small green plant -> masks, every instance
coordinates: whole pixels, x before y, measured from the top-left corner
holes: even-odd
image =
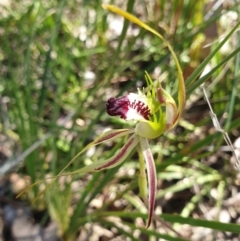
[[[224,224],[219,217],[220,212],[226,208],[226,198],[231,197],[239,186],[235,171],[229,163],[229,153],[221,152],[220,164],[224,162],[222,166],[216,161],[213,166],[211,162],[222,149],[223,137],[213,129],[200,86],[204,83],[216,116],[224,116],[219,121],[232,140],[238,135],[240,125],[238,115],[240,107],[238,95],[239,63],[239,35],[237,31],[239,24],[238,20],[221,34],[222,28],[218,26],[219,20],[226,12],[239,14],[237,5],[230,7],[224,7],[220,14],[213,9],[204,15],[206,1],[171,1],[171,5],[166,1],[144,1],[140,4],[135,1],[127,1],[126,12],[113,6],[105,5],[107,9],[124,17],[123,27],[119,35],[109,38],[109,28],[114,15],[103,10],[101,1],[83,1],[79,6],[74,2],[64,0],[47,2],[35,1],[31,4],[26,1],[15,9],[6,9],[10,15],[2,15],[1,24],[4,28],[5,34],[0,33],[0,39],[3,47],[0,51],[4,81],[0,83],[2,115],[4,122],[0,126],[0,130],[11,134],[22,148],[22,152],[9,163],[19,163],[19,159],[24,159],[24,168],[19,169],[18,174],[29,179],[35,188],[26,194],[29,203],[37,199],[32,208],[46,208],[58,225],[59,235],[65,240],[76,240],[76,234],[86,232],[88,237],[96,233],[94,227],[99,226],[131,240],[138,240],[142,234],[148,238],[180,241],[192,238],[183,233],[180,224],[190,224],[189,228],[194,234],[195,226],[210,228],[214,239],[217,231],[239,233],[239,225],[232,220]],[[213,23],[217,25],[218,36],[210,40],[211,44],[206,48],[205,44],[209,42],[208,35],[204,31]],[[213,221],[208,221],[207,213],[201,208],[206,206],[217,210]],[[235,46],[222,54],[221,49],[228,41],[234,39]],[[104,102],[108,103],[108,114],[123,118],[110,118],[106,113]],[[142,78],[144,74],[148,86],[144,88]],[[122,100],[130,100],[129,104],[135,108],[121,103]],[[152,224],[148,229],[142,228],[146,219],[148,225]],[[140,104],[145,107],[144,111],[136,108]],[[129,25],[134,34],[129,36],[128,31]],[[89,80],[88,73],[94,74],[94,78]],[[192,111],[198,114],[196,118],[191,116]],[[134,12],[142,21],[130,14]],[[138,157],[134,153],[135,147],[139,153]],[[187,104],[185,109],[185,86]],[[140,90],[135,94],[136,85]],[[120,109],[129,110],[129,114]],[[145,165],[148,172],[148,177],[145,172]],[[108,141],[105,145],[97,145]],[[157,204],[153,210],[155,199]],[[155,139],[148,143],[148,139]]]

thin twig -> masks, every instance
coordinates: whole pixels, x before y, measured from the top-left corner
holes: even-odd
[[[235,165],[235,166],[239,171],[240,169],[240,161],[235,151],[231,141],[227,132],[221,128],[221,126],[218,120],[216,115],[213,111],[212,107],[209,100],[204,86],[201,86],[202,90],[206,100],[209,107],[210,111],[209,113],[212,120],[213,124],[217,131],[219,131],[223,136],[225,141],[230,148],[236,160]]]

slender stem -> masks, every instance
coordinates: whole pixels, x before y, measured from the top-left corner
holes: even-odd
[[[148,193],[147,188],[147,184],[146,169],[145,162],[143,154],[143,151],[140,144],[139,143],[137,147],[139,158],[139,171],[140,169],[138,181],[139,185],[139,189],[140,195],[144,200],[145,201],[147,197]]]

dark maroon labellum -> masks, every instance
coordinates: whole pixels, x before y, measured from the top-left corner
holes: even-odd
[[[126,115],[128,111],[129,107],[128,109],[129,104],[129,100],[126,96],[122,96],[124,97],[116,98],[113,97],[108,100],[106,104],[107,113],[111,116],[120,116],[121,118],[126,119]]]
[[[143,102],[134,100],[134,102],[130,103],[130,107],[136,110],[138,110],[136,111],[144,117],[142,118],[146,118],[144,119],[148,120],[150,115],[151,115],[150,110]]]
[[[130,108],[135,109],[141,116],[147,120],[148,120],[150,115],[151,115],[149,108],[142,102],[138,100],[134,100],[133,102],[130,102],[129,98],[126,96],[122,96],[124,97],[115,98],[111,98],[107,101],[106,105],[107,113],[111,116],[119,116],[124,119],[128,118],[127,117],[127,114]]]

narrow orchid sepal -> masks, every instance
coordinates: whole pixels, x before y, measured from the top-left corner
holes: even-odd
[[[139,142],[139,138],[137,135],[133,134],[126,142],[122,148],[113,156],[110,158],[106,160],[93,163],[80,169],[73,172],[71,172],[71,174],[84,173],[99,171],[106,169],[112,168],[121,164],[128,156],[131,152],[136,146]]]
[[[114,130],[110,130],[105,132],[98,137],[92,142],[90,143],[85,147],[69,162],[61,171],[58,175],[61,175],[66,168],[70,166],[80,155],[92,147],[100,144],[105,142],[114,140],[120,137],[125,136],[131,133],[133,133],[133,130],[125,129],[118,129]]]
[[[98,137],[92,142],[85,147],[82,152],[86,151],[86,149],[88,149],[93,146],[109,141],[113,140],[126,135],[132,133],[133,133],[133,131],[128,129],[116,129],[114,130],[110,130],[105,132]]]
[[[178,85],[178,114],[176,118],[175,122],[172,128],[175,127],[179,120],[183,111],[185,104],[185,91],[185,85],[182,70],[179,63],[178,59],[172,47],[168,41],[159,33],[146,24],[144,23],[139,19],[133,15],[115,6],[107,4],[103,4],[102,7],[121,16],[122,16],[126,19],[138,25],[143,28],[152,33],[158,37],[165,43],[169,50],[170,51],[175,63],[177,69]]]
[[[41,191],[33,201],[33,203],[44,193],[51,187],[53,183],[57,178],[58,177],[60,177],[67,168],[68,167],[84,152],[91,148],[92,147],[105,142],[109,141],[114,140],[117,138],[133,133],[133,130],[125,129],[119,129],[115,130],[111,130],[104,133],[98,137],[92,142],[90,143],[77,154],[58,174],[57,176],[53,177],[51,178],[53,178],[50,183],[48,183],[44,190]],[[74,172],[70,172],[72,173],[67,173],[68,175],[76,173]],[[25,190],[20,194],[20,195],[25,192]],[[86,169],[88,167],[87,165]],[[86,170],[85,172],[87,172]]]
[[[144,158],[146,163],[147,168],[148,184],[148,210],[149,208],[148,217],[148,221],[146,227],[147,228],[151,225],[155,204],[156,193],[157,187],[157,181],[155,165],[151,150],[150,149],[148,141],[146,138],[143,138],[139,137],[141,149],[142,149]]]

